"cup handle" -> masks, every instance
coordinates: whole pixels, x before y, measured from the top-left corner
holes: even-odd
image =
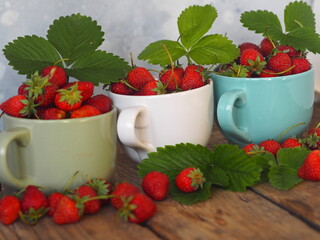
[[[139,140],[136,134],[136,128],[140,128],[140,129],[148,127],[148,119],[147,115],[148,113],[146,108],[141,106],[137,107],[132,107],[125,109],[121,111],[118,117],[117,124],[117,129],[119,140],[125,145],[131,148],[143,150],[149,152],[155,151],[154,150],[153,146],[147,143],[143,143],[143,142]],[[140,116],[139,120],[136,119]]]
[[[5,183],[6,185],[18,188],[23,188],[28,185],[33,184],[33,180],[27,177],[23,178],[18,178],[14,176],[9,167],[8,164],[7,152],[9,144],[13,142],[14,141],[20,146],[24,147],[28,145],[30,140],[30,130],[26,128],[18,127],[20,128],[14,128],[4,131],[0,133],[0,182]]]
[[[247,129],[248,128],[241,128],[237,127],[233,117],[233,110],[235,105],[236,105],[240,107],[246,103],[246,95],[244,90],[238,90],[236,89],[223,93],[218,102],[217,109],[217,118],[220,126],[223,131],[237,139],[247,142],[252,142],[252,138],[251,138]],[[236,103],[237,99],[239,102]]]

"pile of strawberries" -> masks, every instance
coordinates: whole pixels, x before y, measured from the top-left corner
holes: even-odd
[[[18,87],[17,95],[16,95],[8,99],[0,105],[0,110],[11,116],[22,118],[53,119],[78,118],[92,116],[102,114],[110,111],[112,102],[111,102],[110,98],[102,94],[93,95],[94,89],[94,84],[88,81],[81,81],[69,82],[67,74],[63,68],[56,66],[48,66],[42,70],[41,76],[36,72],[32,77]]]
[[[301,73],[307,71],[311,68],[311,64],[306,57],[307,53],[295,49],[291,46],[285,45],[285,46],[273,41],[268,38],[263,38],[259,45],[249,42],[245,42],[239,45],[240,55],[233,63],[221,65],[216,69],[218,73],[224,75],[232,77],[260,77],[258,78],[283,76]]]
[[[319,124],[318,126],[309,130],[305,138],[291,137],[280,143],[276,140],[270,139],[263,141],[259,144],[252,143],[247,145],[243,148],[247,154],[251,155],[256,153],[260,153],[266,151],[272,153],[276,157],[278,151],[282,148],[304,148],[311,151],[298,171],[298,175],[303,179],[313,181],[320,181],[320,131]]]
[[[189,90],[201,87],[208,83],[205,72],[206,72],[205,68],[202,66],[194,64],[189,64],[185,69],[180,66],[169,67],[162,70],[159,74],[158,80],[153,76],[150,71],[143,67],[134,67],[127,73],[126,77],[118,82],[112,83],[110,89],[113,93],[125,95],[144,95],[142,96],[151,95],[156,95]]]

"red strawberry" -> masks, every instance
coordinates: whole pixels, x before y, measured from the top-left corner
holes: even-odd
[[[189,167],[180,172],[177,176],[175,180],[176,185],[181,191],[186,192],[193,192],[203,187],[203,184],[206,180],[203,175],[199,168]]]
[[[181,80],[184,75],[185,70],[181,67],[180,66],[176,66],[174,69],[174,73],[175,71],[176,75],[177,73],[180,78]]]
[[[288,54],[280,52],[281,53],[278,53],[269,60],[267,66],[270,69],[278,73],[282,73],[282,75],[290,75],[292,72],[291,68],[292,64],[291,63],[291,59]]]
[[[79,118],[95,116],[101,114],[101,112],[96,108],[90,105],[84,105],[77,109],[72,111],[70,117],[71,118]]]
[[[319,181],[320,179],[320,150],[314,150],[310,153],[309,153],[305,160],[303,164],[298,171],[298,176],[306,180],[315,181]]]
[[[108,180],[104,179],[96,178],[92,178],[88,183],[89,186],[93,188],[96,192],[98,196],[104,196],[108,195],[112,192],[113,188],[111,183]],[[108,201],[108,199],[100,199],[101,205],[106,205]]]
[[[16,197],[12,195],[7,195],[0,199],[0,220],[3,224],[8,225],[9,225],[16,221],[19,217],[19,213],[21,209],[21,207],[20,200]]]
[[[312,150],[319,149],[320,149],[320,128],[316,127],[317,128],[313,128],[308,131],[308,135],[307,136],[304,140],[305,143],[308,148]]]
[[[293,46],[286,46],[280,45],[276,48],[281,52],[284,52],[289,55],[290,58],[293,58],[299,55],[300,52],[292,47]]]
[[[74,84],[74,85],[67,89],[61,89],[57,90],[57,92],[55,96],[55,103],[56,107],[65,111],[72,111],[77,109],[81,106],[83,102],[82,101],[81,91],[78,90],[77,84]]]
[[[253,43],[249,42],[243,42],[245,43],[241,43],[239,46],[240,51],[240,55],[244,50],[249,49],[253,49],[257,51],[262,54],[262,52],[259,46]]]
[[[202,86],[204,86],[204,81],[203,77],[200,72],[196,71],[188,70],[189,71],[185,71],[185,74],[183,78],[181,79],[180,88],[184,91],[201,87]]]
[[[66,84],[67,85],[63,86],[63,89],[68,89],[75,85],[77,85],[77,90],[79,90],[82,97],[81,99],[82,101],[83,102],[90,98],[93,94],[94,88],[94,84],[92,82],[86,81],[75,81],[77,82],[73,82]]]
[[[191,70],[192,71],[203,72],[205,68],[203,66],[194,64],[191,64],[187,65],[187,66],[184,71],[184,75],[185,74],[189,71]]]
[[[259,145],[252,143],[251,144],[247,144],[247,145],[243,147],[243,149],[246,153],[250,155],[251,154],[254,152],[260,152],[262,151],[260,147],[259,146]]]
[[[49,209],[47,213],[50,216],[52,216],[58,204],[64,195],[65,194],[63,194],[59,192],[55,192],[51,193],[48,197],[48,205]]]
[[[156,210],[156,204],[147,196],[141,193],[136,193],[136,194],[128,198],[123,202],[125,202],[123,206],[120,210],[120,216],[124,217],[127,220],[133,223],[142,223],[148,220],[155,214]]]
[[[112,106],[112,100],[107,96],[102,94],[98,94],[98,95],[93,96],[89,98],[89,99],[84,102],[84,105],[89,105],[94,107],[98,109],[101,113],[105,113],[110,111]]]
[[[150,197],[155,200],[163,200],[167,196],[169,188],[169,179],[167,175],[161,172],[156,171],[152,171],[145,175],[142,181],[142,188],[145,193]]]
[[[132,91],[134,90],[130,88],[122,81],[118,82],[116,82],[111,84],[111,92],[118,94],[125,95],[132,95],[134,91]]]
[[[138,188],[131,184],[126,182],[124,182],[115,186],[115,188],[111,195],[115,196],[111,198],[110,201],[112,206],[116,209],[120,209],[123,205],[123,203],[122,198],[126,198],[136,194],[140,192]]]
[[[49,76],[49,82],[53,83],[58,84],[59,88],[60,87],[67,83],[68,79],[65,71],[63,68],[56,66],[49,66],[43,69],[41,74],[44,78],[44,76]]]
[[[272,43],[269,38],[266,37],[265,39],[264,37],[260,43],[260,46],[263,56],[265,56],[265,57],[269,55],[270,55],[274,48],[273,44]]]
[[[311,65],[309,61],[305,58],[295,58],[293,59],[292,60],[292,66],[296,66],[292,69],[292,74],[296,74],[301,73],[307,71],[311,69]]]
[[[290,148],[301,147],[302,145],[300,141],[296,138],[290,137],[292,138],[289,138],[282,142],[281,145],[282,148]]]
[[[92,198],[97,197],[97,194],[95,190],[91,187],[87,185],[81,185],[75,190],[75,194],[77,194],[80,198],[89,197],[87,198]],[[91,214],[97,213],[100,209],[101,208],[101,204],[99,199],[93,199],[89,201],[86,201],[84,204],[84,213]]]
[[[136,94],[137,95],[145,96],[150,95],[157,95],[163,93],[164,93],[164,87],[162,83],[159,81],[153,80],[148,82],[143,86],[141,88]]]
[[[39,109],[37,112],[37,116],[38,114],[39,118],[47,120],[60,119],[65,119],[67,115],[67,113],[65,111],[55,107],[51,107],[49,108],[45,108]]]
[[[141,89],[147,82],[154,80],[154,78],[152,75],[146,68],[142,67],[136,67],[129,71],[129,72],[127,75],[127,80],[129,84],[133,87],[137,89]]]
[[[180,85],[181,79],[178,74],[174,71],[172,72],[171,68],[170,70],[166,70],[166,71],[161,73],[159,77],[159,79],[163,84],[166,89],[170,91],[174,91],[178,89],[179,85]]]
[[[272,70],[266,69],[267,68],[263,69],[259,75],[260,78],[264,78],[268,77],[268,78],[272,77],[276,77],[278,76],[276,72]]]
[[[252,49],[246,49],[241,53],[240,58],[240,63],[241,65],[250,66],[256,65],[258,63],[265,61],[264,57],[262,55],[259,51]]]
[[[45,194],[41,191],[40,192],[39,188],[33,185],[29,185],[26,187],[21,200],[21,206],[23,213],[28,213],[31,209],[32,208],[35,210],[46,208],[48,207],[48,201]]]
[[[275,157],[279,149],[281,149],[281,147],[280,143],[275,140],[271,139],[263,141],[258,145],[262,148],[262,146],[264,150],[269,152],[273,154]]]
[[[77,202],[68,196],[64,195],[60,200],[56,207],[55,211],[53,212],[52,219],[54,223],[59,224],[67,224],[77,222],[81,218],[82,212],[82,208],[80,207],[79,209],[79,206]]]
[[[25,95],[16,95],[6,100],[5,102],[1,103],[0,108],[2,111],[8,115],[15,117],[22,118],[27,116],[31,114],[31,107],[30,109],[31,104],[30,102]]]

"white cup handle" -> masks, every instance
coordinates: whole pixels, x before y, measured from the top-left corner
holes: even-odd
[[[155,151],[152,145],[148,143],[145,143],[139,140],[136,134],[136,129],[142,129],[147,127],[149,123],[148,118],[148,112],[146,108],[141,106],[131,107],[120,111],[117,122],[117,127],[118,137],[121,142],[125,145],[131,148],[143,150],[149,152]]]
[[[18,128],[14,128],[4,131],[0,133],[0,182],[2,182],[9,186],[14,187],[23,188],[28,185],[33,184],[33,180],[27,177],[21,178],[17,178],[11,171],[8,165],[8,161],[7,150],[9,146],[9,144],[15,141],[18,145],[23,147],[27,146],[30,140],[30,130],[27,128],[20,127]]]

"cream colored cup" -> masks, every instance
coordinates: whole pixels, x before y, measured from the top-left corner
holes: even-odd
[[[125,150],[130,157],[138,163],[147,156],[149,152],[156,151],[157,147],[163,147],[166,145],[174,145],[180,143],[189,143],[205,145],[208,143],[212,131],[214,114],[213,111],[213,84],[211,80],[209,83],[202,87],[195,89],[176,93],[148,96],[133,96],[117,94],[110,92],[109,96],[119,111],[117,126],[118,136],[123,145]]]
[[[17,118],[6,115],[3,115],[4,131],[0,133],[0,180],[1,184],[12,189],[20,189],[30,184],[42,186],[45,192],[50,192],[56,190],[62,190],[70,178],[78,171],[70,186],[71,188],[86,182],[85,176],[110,179],[115,169],[117,141],[116,128],[117,111],[115,107],[114,109],[107,113],[91,117],[74,119],[54,120],[42,120]]]

